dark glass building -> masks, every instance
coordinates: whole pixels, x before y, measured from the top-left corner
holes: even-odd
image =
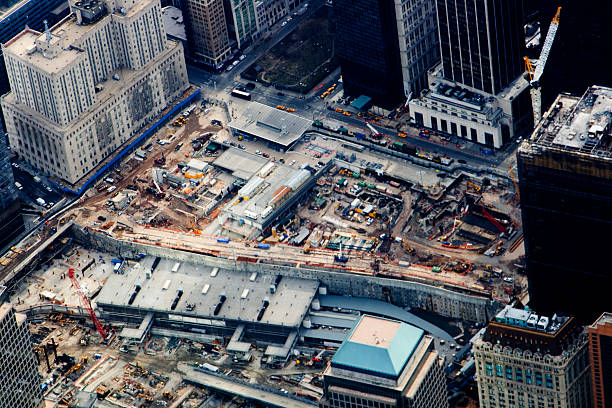
[[[610,131],[612,127],[612,88],[592,87],[580,98],[561,94],[546,114],[541,125],[532,136],[521,145],[518,152],[518,174],[530,299],[530,306],[545,313],[564,312],[575,316],[584,324],[588,324],[603,312],[612,308],[610,289],[612,285],[612,272],[609,261],[609,240],[607,236],[612,227],[612,153]]]
[[[524,61],[523,0],[436,0],[442,62],[444,77],[455,82],[492,94],[497,94],[524,72]]]
[[[373,104],[388,109],[393,109],[404,100],[403,80],[401,66],[397,25],[394,2],[382,0],[334,0],[333,5],[336,23],[336,38],[335,51],[340,63],[343,79],[343,86],[346,94],[356,97],[366,95],[372,98]]]

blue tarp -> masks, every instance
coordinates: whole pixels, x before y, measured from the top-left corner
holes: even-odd
[[[101,177],[112,167],[118,162],[122,160],[125,156],[151,136],[155,132],[169,119],[178,111],[184,108],[188,104],[192,102],[200,93],[200,89],[197,89],[194,93],[181,102],[151,126],[140,136],[133,142],[126,147],[110,161],[84,183],[80,189],[76,191],[68,188],[56,186],[64,192],[79,196],[84,193],[87,188]]]

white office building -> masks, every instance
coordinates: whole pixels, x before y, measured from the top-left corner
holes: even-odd
[[[2,46],[11,90],[1,98],[11,148],[29,163],[53,176],[75,183],[92,170],[184,92],[188,86],[182,44],[166,39],[159,0],[85,0],[71,4],[71,14],[51,29],[40,33],[27,28]]]

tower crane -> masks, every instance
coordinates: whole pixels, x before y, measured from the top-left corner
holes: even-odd
[[[524,56],[526,72],[526,75],[529,79],[534,119],[534,126],[536,126],[540,120],[542,115],[541,104],[541,90],[539,82],[542,74],[558,29],[561,7],[558,7],[554,17],[553,18],[546,36],[536,68],[534,69],[528,57]]]
[[[74,275],[74,269],[69,267],[68,275],[72,283],[81,299],[83,305],[87,310],[92,321],[98,333],[102,336],[102,340],[106,338],[106,334],[103,328],[93,310],[89,301],[81,289],[79,284]]]

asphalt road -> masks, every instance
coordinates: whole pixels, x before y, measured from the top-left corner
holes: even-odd
[[[17,168],[13,166],[13,170],[15,181],[20,183],[23,187],[23,189],[19,191],[20,198],[26,203],[38,208],[43,208],[38,204],[36,203],[36,199],[40,197],[47,203],[57,203],[63,196],[51,186],[42,181],[39,183],[34,181],[33,176],[29,173],[21,168],[21,166]],[[51,191],[47,190],[47,186]]]

